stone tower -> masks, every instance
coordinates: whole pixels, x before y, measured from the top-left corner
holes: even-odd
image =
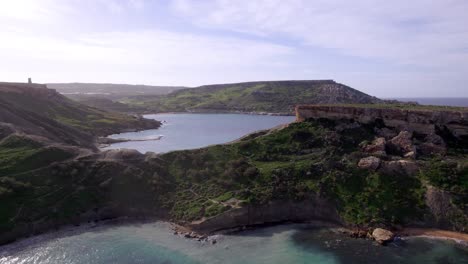
[[[31,78],[28,78],[28,83],[31,84],[32,82]]]

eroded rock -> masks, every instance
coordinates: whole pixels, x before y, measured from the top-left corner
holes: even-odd
[[[382,245],[385,245],[386,243],[391,242],[394,238],[394,233],[388,230],[380,228],[376,228],[372,233],[372,236],[376,242]]]
[[[419,147],[419,151],[424,155],[433,155],[438,154],[445,155],[447,151],[447,147],[445,141],[439,135],[435,134],[430,134],[424,139],[424,143],[422,143]]]
[[[419,167],[417,163],[413,161],[407,160],[398,160],[396,161],[385,161],[381,163],[380,169],[383,173],[391,175],[392,174],[399,174],[414,175],[418,173],[419,171]]]
[[[376,128],[375,130],[376,134],[380,137],[382,137],[386,139],[390,139],[396,136],[397,136],[398,133],[397,132],[386,127],[382,127],[384,128]]]
[[[381,137],[376,139],[369,145],[365,146],[363,150],[368,153],[379,156],[385,156],[386,154],[386,142],[385,138]]]
[[[360,168],[372,170],[377,170],[379,167],[381,163],[381,159],[374,156],[370,156],[370,157],[363,158],[359,161],[358,166]]]
[[[388,147],[392,150],[390,151],[396,154],[403,156],[407,154],[408,153],[412,152],[416,155],[416,148],[413,143],[412,139],[413,135],[413,133],[408,131],[401,131],[397,136],[393,138],[388,142]]]

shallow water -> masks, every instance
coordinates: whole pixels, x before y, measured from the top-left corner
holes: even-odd
[[[159,136],[163,136],[160,140],[140,141],[126,142],[113,144],[105,149],[127,148],[134,149],[144,153],[149,151],[159,153],[177,150],[201,148],[209,145],[226,143],[237,139],[247,134],[260,130],[269,129],[282,124],[286,124],[294,121],[295,117],[291,116],[245,115],[247,114],[156,114],[152,115],[145,115],[146,118],[164,121],[162,128],[149,130],[111,135],[110,138],[143,139],[153,139]]]
[[[312,228],[306,225],[287,225],[270,227],[228,235],[218,235],[216,245],[186,239],[172,234],[168,223],[154,223],[135,225],[104,226],[78,233],[63,232],[55,235],[44,235],[0,248],[0,263],[165,263],[230,263],[234,264],[261,263],[404,263],[468,263],[468,250],[453,242],[416,238],[398,242],[385,247],[378,246],[372,241],[349,238],[339,233],[324,229]]]

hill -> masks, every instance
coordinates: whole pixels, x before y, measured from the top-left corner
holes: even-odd
[[[92,143],[94,136],[103,136],[124,131],[140,129],[156,128],[160,126],[159,122],[152,120],[147,120],[140,117],[105,111],[78,103],[69,99],[44,85],[36,84],[10,83],[0,83],[0,120],[5,134],[9,131],[18,132],[45,137],[54,141],[77,145],[89,144]]]
[[[132,106],[145,108],[149,111],[154,112],[262,112],[293,114],[295,105],[302,104],[320,104],[353,103],[357,104],[364,103],[370,104],[383,102],[382,100],[368,95],[345,85],[329,80],[312,80],[308,81],[270,81],[209,85],[186,89],[178,90],[166,95],[156,96],[135,96],[119,101]]]
[[[105,110],[107,111],[134,114],[139,114],[144,113],[149,111],[146,108],[138,105],[131,105],[119,102],[118,100],[114,100],[107,98],[90,95],[63,94],[67,97],[75,101],[88,106]]]
[[[139,85],[121,84],[99,83],[48,83],[47,87],[54,89],[67,96],[81,97],[82,96],[86,97],[93,96],[91,97],[105,98],[115,100],[129,96],[144,95],[159,95],[166,94],[186,87],[170,86],[161,86]]]
[[[143,154],[130,150],[113,150],[102,152],[89,152],[64,145],[46,144],[35,137],[13,134],[0,141],[0,244],[20,237],[38,233],[66,224],[96,221],[124,216],[141,218],[148,217],[173,221],[197,231],[207,233],[226,228],[289,221],[326,220],[346,226],[362,228],[412,226],[436,227],[467,232],[468,220],[466,208],[468,193],[468,128],[466,109],[422,110],[342,106],[303,106],[298,108],[298,121],[284,128],[251,134],[234,143],[193,150],[179,151],[158,155],[153,153]]]

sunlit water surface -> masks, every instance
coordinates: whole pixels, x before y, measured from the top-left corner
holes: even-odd
[[[384,264],[407,263],[468,263],[468,250],[453,242],[416,238],[393,243],[386,247],[379,246],[368,240],[353,239],[328,229],[313,228],[306,225],[283,225],[242,232],[231,235],[218,235],[216,244],[191,240],[173,234],[167,223],[156,223],[103,226],[91,229],[84,228],[80,231],[66,231],[40,236],[0,248],[0,263],[148,263],[240,263],[244,264],[251,263],[380,263]]]
[[[112,149],[125,148],[136,149],[141,152],[144,153],[149,151],[159,153],[177,150],[201,148],[209,145],[226,143],[237,139],[250,133],[260,130],[269,129],[280,125],[289,123],[294,121],[295,117],[291,116],[278,116],[258,115],[236,114],[156,114],[152,115],[145,115],[146,118],[164,121],[163,126],[158,129],[149,130],[111,135],[110,138],[141,139],[153,139],[162,136],[161,140],[139,141],[133,141],[113,144],[105,149]]]

